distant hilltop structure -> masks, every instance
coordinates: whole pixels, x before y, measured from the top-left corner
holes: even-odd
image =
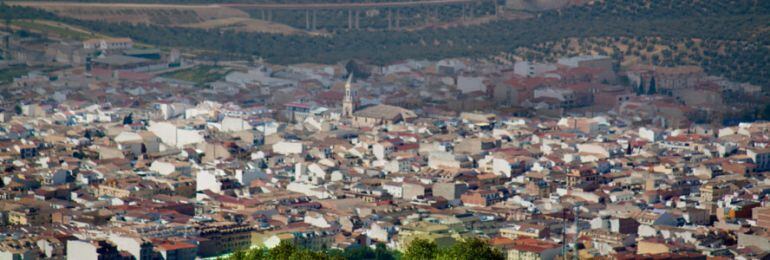
[[[83,42],[83,48],[86,49],[110,50],[121,49],[129,49],[133,47],[133,41],[129,38],[113,38],[111,39],[90,39]]]

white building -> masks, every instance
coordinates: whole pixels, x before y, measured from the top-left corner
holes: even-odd
[[[222,190],[222,184],[219,180],[218,176],[223,176],[226,174],[222,170],[216,169],[204,169],[196,172],[196,191],[200,191],[209,190],[216,193],[220,193]]]
[[[403,196],[403,188],[401,183],[385,183],[380,186],[387,192],[387,193],[391,195],[395,198],[402,198]]]
[[[464,94],[475,92],[486,92],[486,86],[484,82],[486,78],[482,77],[475,77],[459,76],[457,79],[457,89],[459,90]]]
[[[370,228],[365,231],[367,236],[376,241],[385,243],[390,242],[390,238],[396,231],[394,227],[388,223],[379,221],[371,224]]]
[[[319,228],[330,228],[334,225],[334,221],[330,220],[327,216],[321,213],[315,212],[307,212],[305,215],[304,219],[304,223],[306,223]]]
[[[118,252],[114,246],[105,241],[95,241],[73,240],[68,240],[66,247],[67,260],[86,260],[109,259],[116,257],[118,257]],[[105,246],[104,250],[100,249]]]
[[[574,91],[567,89],[548,87],[541,87],[534,90],[534,99],[541,98],[553,98],[558,100],[561,102],[569,101],[570,100],[574,100]]]
[[[390,154],[395,151],[395,148],[392,143],[382,142],[384,143],[377,143],[373,145],[372,146],[372,151],[375,157],[379,160],[383,160],[387,159]]]
[[[456,156],[454,154],[447,152],[432,152],[428,157],[428,166],[433,169],[450,168],[461,168],[461,162],[457,160]]]
[[[556,70],[557,68],[555,65],[551,64],[534,63],[527,61],[523,61],[514,63],[514,74],[525,77],[533,77],[540,76],[548,72]]]
[[[83,42],[83,48],[86,49],[112,50],[113,49],[129,49],[133,47],[133,41],[129,38],[115,38],[113,39],[90,39]]]
[[[319,199],[326,199],[331,198],[331,194],[322,187],[310,184],[295,182],[293,182],[287,185],[287,190],[303,194],[308,196],[315,197]]]
[[[613,143],[587,143],[583,144],[578,144],[577,147],[578,150],[581,154],[581,156],[593,155],[600,159],[604,159],[616,156],[623,153],[623,149],[619,144]]]
[[[261,169],[257,168],[249,168],[251,169],[237,170],[236,171],[235,178],[244,186],[249,186],[253,180],[262,179],[264,180],[268,178],[268,176]]]
[[[747,149],[747,155],[753,160],[757,167],[756,171],[761,171],[770,170],[770,148],[755,148],[753,149]]]
[[[141,238],[136,237],[132,237],[115,233],[109,234],[109,240],[117,246],[118,250],[125,251],[131,254],[137,259],[151,259],[154,254],[153,247],[152,243],[148,241]]]
[[[161,139],[163,143],[179,148],[189,145],[204,142],[204,138],[200,131],[194,130],[180,129],[176,126],[167,122],[150,122],[148,129],[151,132]]]
[[[175,167],[172,163],[161,161],[157,161],[157,160],[151,163],[150,169],[151,171],[156,172],[162,175],[168,175],[173,173],[175,169]]]
[[[234,132],[248,130],[252,128],[249,122],[240,118],[230,117],[226,117],[222,120],[221,125],[221,131],[226,132]]]
[[[610,193],[610,199],[613,203],[617,203],[626,201],[630,201],[634,200],[635,196],[634,192],[625,190],[627,191],[622,191],[614,192]]]
[[[644,128],[646,127],[640,127],[638,131],[638,134],[640,138],[646,140],[650,142],[656,142],[662,140],[662,132],[658,130],[654,129]]]
[[[301,154],[303,151],[303,144],[299,142],[287,141],[281,141],[274,144],[273,144],[272,148],[275,153],[284,155],[297,154]]]
[[[611,58],[607,56],[597,55],[593,56],[589,55],[585,55],[583,56],[579,56],[562,58],[558,59],[557,64],[573,68],[582,67],[600,67],[596,65],[608,66],[607,65],[611,68],[612,62]]]

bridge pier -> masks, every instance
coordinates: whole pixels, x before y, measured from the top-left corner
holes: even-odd
[[[498,15],[499,8],[499,4],[497,0],[493,0],[494,8],[494,16],[497,17]]]
[[[390,9],[388,9],[387,16],[387,29],[390,30],[392,29],[392,10]]]
[[[400,12],[398,8],[396,8],[395,11],[396,11],[395,26],[397,30],[401,28],[400,25]]]
[[[355,29],[360,29],[360,11],[358,10],[356,10],[355,15]]]
[[[353,23],[352,18],[352,13],[353,11],[349,9],[348,12],[348,30],[352,30]]]
[[[261,15],[261,19],[267,21],[272,21],[272,10],[268,9],[267,10],[263,9],[261,11],[260,9]]]
[[[259,10],[262,20],[272,22],[274,19],[274,11],[290,11],[295,14],[298,10],[300,17],[303,10],[305,13],[305,30],[314,30],[318,29],[317,18],[317,11],[322,11],[333,12],[338,16],[343,12],[347,11],[348,18],[347,29],[352,30],[361,29],[361,12],[368,10],[377,10],[386,12],[387,30],[401,30],[401,17],[400,10],[404,8],[417,11],[421,15],[425,15],[425,23],[428,24],[435,21],[450,20],[454,19],[441,16],[441,8],[445,8],[445,10],[456,10],[457,6],[460,5],[460,21],[466,21],[472,19],[475,15],[479,6],[487,7],[485,0],[450,0],[445,2],[440,0],[426,1],[411,0],[414,2],[391,2],[339,3],[295,4],[227,4],[231,6],[245,8],[250,8],[255,11]],[[501,7],[500,0],[487,0],[492,2],[494,10],[491,15],[496,16],[500,15],[501,11]],[[420,24],[420,21],[408,21],[408,24]],[[490,15],[489,12],[484,12],[483,15]],[[419,15],[411,18],[418,18]],[[344,12],[340,15],[344,16]]]
[[[427,7],[427,11],[426,12],[428,17],[427,18],[428,23],[433,22],[439,22],[441,21],[441,17],[440,17],[438,7]]]
[[[317,28],[317,10],[313,10],[312,17],[312,24],[311,26],[312,30],[316,30]]]
[[[469,18],[473,19],[474,15],[475,4],[469,4]]]

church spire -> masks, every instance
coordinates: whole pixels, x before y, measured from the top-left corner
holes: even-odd
[[[353,73],[350,73],[346,82],[345,87],[345,95],[343,101],[342,112],[342,116],[345,117],[351,117],[355,109],[354,100],[354,95],[352,91],[352,85],[351,87],[353,77]]]

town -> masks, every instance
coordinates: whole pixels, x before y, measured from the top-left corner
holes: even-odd
[[[743,119],[761,114],[768,97],[760,86],[710,75],[698,66],[658,66],[646,63],[620,66],[615,58],[598,54],[565,56],[551,62],[520,59],[512,62],[476,58],[414,59],[379,66],[356,60],[331,64],[275,65],[262,60],[218,60],[183,49],[148,47],[129,38],[93,37],[79,41],[40,39],[38,34],[4,34],[0,105],[0,259],[173,259],[222,258],[247,249],[276,247],[285,243],[316,251],[380,246],[403,253],[413,241],[427,241],[442,249],[469,238],[480,238],[509,259],[766,259],[770,254],[770,181],[770,122]]]

